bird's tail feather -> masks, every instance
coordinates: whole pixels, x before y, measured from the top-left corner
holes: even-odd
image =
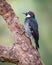
[[[38,41],[35,41],[36,45],[36,48],[38,51],[39,45]]]

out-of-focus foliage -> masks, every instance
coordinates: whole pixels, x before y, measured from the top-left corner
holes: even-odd
[[[36,18],[38,22],[39,26],[39,31],[40,37],[39,41],[40,47],[39,52],[41,57],[45,64],[46,65],[52,65],[52,0],[7,0],[10,5],[11,3],[12,8],[13,8],[15,13],[16,13],[17,16],[19,16],[21,24],[23,24],[25,16],[25,15],[22,14],[22,13],[30,10],[35,12]],[[13,41],[13,35],[9,30],[7,27],[6,23],[5,22],[1,16],[0,17],[0,44],[5,45],[12,45]],[[14,64],[4,63],[0,63],[0,65],[5,65],[3,64],[8,65],[6,64],[11,65],[12,65]]]

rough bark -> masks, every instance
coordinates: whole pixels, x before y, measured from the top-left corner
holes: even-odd
[[[13,46],[11,46],[9,47],[0,45],[0,61],[3,62],[8,62],[15,63],[19,65],[43,65],[42,61],[39,54],[35,48],[33,47],[31,42],[29,38],[25,35],[23,27],[20,23],[19,21],[19,17],[17,17],[12,8],[6,1],[7,0],[0,0],[0,14],[6,22],[8,27],[9,27],[10,31],[13,33],[14,37],[14,42]]]

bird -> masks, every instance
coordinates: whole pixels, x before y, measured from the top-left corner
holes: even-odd
[[[38,25],[37,21],[35,17],[35,13],[31,11],[29,11],[22,14],[25,14],[26,17],[24,23],[25,32],[28,36],[29,38],[32,37],[34,38],[32,39],[34,39],[37,51],[38,51],[39,45],[39,36]]]

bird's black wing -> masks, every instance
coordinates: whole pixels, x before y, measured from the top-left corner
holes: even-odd
[[[34,37],[34,38],[38,40],[39,38],[38,26],[38,24],[36,20],[36,19],[31,18],[31,19],[28,20],[30,21],[29,24],[31,26],[32,34]]]

